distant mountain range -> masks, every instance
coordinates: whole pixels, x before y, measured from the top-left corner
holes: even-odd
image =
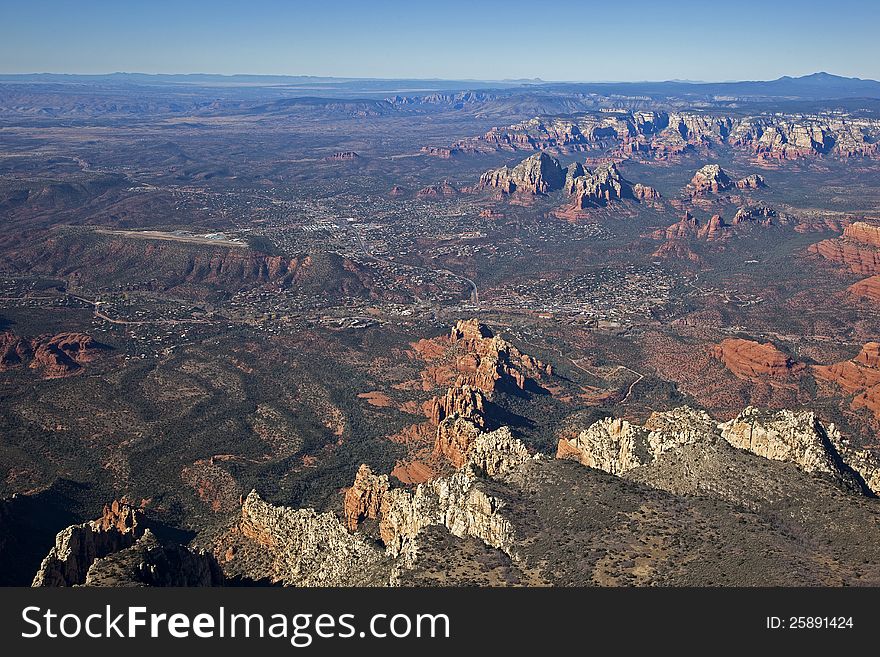
[[[849,98],[880,98],[880,81],[838,76],[823,71],[799,77],[784,76],[770,81],[698,82],[680,80],[625,82],[547,82],[539,79],[490,81],[472,80],[337,78],[310,76],[118,73],[93,75],[41,73],[31,74],[0,74],[0,83],[39,84],[74,84],[121,86],[272,87],[296,91],[320,92],[333,95],[350,94],[374,95],[426,93],[455,90],[497,90],[510,91],[524,88],[559,92],[640,95],[654,97],[706,97],[826,99]]]

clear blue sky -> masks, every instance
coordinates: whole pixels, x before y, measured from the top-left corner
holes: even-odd
[[[824,70],[836,74],[880,79],[880,3],[875,0],[731,0],[725,1],[657,0],[556,0],[550,3],[539,0],[433,0],[326,0],[315,2],[271,0],[231,1],[106,0],[0,0],[0,72],[53,72],[86,73],[126,72],[303,74],[351,77],[420,77],[497,79],[539,77],[549,80],[769,79]]]

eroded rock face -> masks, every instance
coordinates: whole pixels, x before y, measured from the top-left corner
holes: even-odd
[[[772,225],[773,221],[778,218],[778,214],[773,208],[763,205],[748,207],[741,207],[736,213],[732,221],[733,225],[757,223],[764,226],[768,226]]]
[[[733,186],[733,182],[724,170],[717,164],[709,164],[704,166],[696,172],[691,181],[690,185],[694,194],[716,193],[722,191],[728,190]]]
[[[741,120],[732,130],[727,142],[736,147],[744,147],[764,157],[785,160],[819,156],[829,154],[845,157],[877,154],[876,139],[871,137],[869,127],[865,124],[838,118],[779,117],[752,117]]]
[[[32,348],[29,343],[10,331],[5,331],[0,334],[0,370],[19,366],[29,361],[32,355]]]
[[[440,185],[429,185],[421,189],[417,193],[417,197],[430,199],[447,198],[456,196],[460,191],[448,181],[444,180]]]
[[[455,362],[456,378],[453,387],[477,389],[489,395],[503,387],[524,390],[530,378],[535,379],[552,374],[552,367],[521,352],[514,346],[499,336],[494,336],[489,329],[476,320],[458,321],[450,333],[450,342],[460,354]]]
[[[737,377],[748,380],[757,380],[763,377],[768,377],[776,379],[784,379],[804,369],[804,365],[794,361],[776,348],[771,342],[761,343],[749,340],[736,338],[730,338],[724,340],[712,349],[712,355],[719,360]]]
[[[506,166],[496,170],[486,172],[481,176],[478,187],[484,189],[495,188],[506,194],[517,192],[537,195],[563,188],[566,174],[557,160],[543,151],[527,158],[512,168]]]
[[[864,345],[860,351],[853,359],[829,365],[819,365],[813,366],[813,372],[817,377],[838,384],[845,392],[855,395],[850,405],[855,409],[865,408],[873,413],[875,417],[880,418],[880,342],[869,342]]]
[[[847,439],[843,438],[833,425],[827,428],[827,436],[847,466],[857,473],[868,490],[876,496],[880,496],[880,456],[877,452],[865,449],[859,449],[852,446]]]
[[[844,229],[843,237],[871,246],[880,247],[880,226],[862,221],[855,221]]]
[[[353,484],[346,492],[344,499],[344,519],[346,527],[351,531],[355,531],[364,519],[376,519],[379,513],[382,499],[390,487],[388,475],[375,475],[367,464],[362,464],[358,470]]]
[[[618,418],[606,418],[595,423],[572,439],[561,439],[558,444],[556,457],[576,460],[584,465],[617,475],[622,475],[634,469],[647,465],[664,453],[685,444],[713,439],[718,433],[713,420],[704,412],[684,406],[670,411],[653,413],[643,427]]]
[[[445,419],[453,415],[457,415],[470,420],[481,427],[485,424],[484,416],[486,400],[484,393],[480,390],[467,385],[450,387],[444,396],[434,398],[426,404],[426,414],[431,422],[438,425]]]
[[[162,545],[148,528],[132,546],[95,560],[89,568],[85,580],[85,585],[95,587],[198,587],[223,586],[227,581],[214,556],[204,552],[197,552],[181,545]]]
[[[622,176],[614,162],[597,167],[594,171],[585,171],[584,175],[572,179],[569,193],[574,197],[573,206],[578,209],[586,209],[592,207],[602,207],[614,201],[636,198],[633,185]],[[639,192],[644,196],[649,195],[648,188],[642,187]]]
[[[648,446],[648,431],[623,419],[606,418],[595,423],[572,440],[560,439],[557,449],[557,458],[568,458],[577,460],[585,466],[592,467],[617,475],[650,462],[651,458]]]
[[[765,179],[760,174],[751,174],[735,182],[736,189],[751,190],[766,187]]]
[[[383,585],[389,582],[390,569],[383,552],[362,535],[350,533],[339,519],[332,513],[318,513],[312,508],[297,509],[270,505],[253,490],[244,500],[238,531],[244,539],[233,546],[233,573],[242,568],[250,577],[297,586]]]
[[[635,183],[632,188],[633,196],[640,201],[653,201],[660,200],[662,197],[659,191],[649,186],[639,183]]]
[[[842,479],[842,473],[827,437],[826,429],[822,426],[813,412],[784,410],[772,411],[748,407],[735,418],[719,425],[723,437],[732,445],[768,459],[793,463],[805,471],[823,473]]]
[[[845,227],[843,237],[824,240],[810,246],[809,251],[817,254],[833,262],[843,265],[855,273],[870,276],[880,274],[880,226],[861,221],[856,221]]]
[[[711,217],[709,221],[698,229],[697,237],[711,241],[722,239],[727,236],[726,230],[728,226],[722,217],[716,214]]]
[[[433,455],[443,457],[456,468],[460,468],[467,462],[468,454],[471,447],[482,433],[481,428],[468,418],[457,415],[453,415],[446,418],[438,425]]]
[[[863,298],[875,303],[880,303],[880,276],[876,275],[857,282],[850,286],[848,290],[852,295]]]
[[[32,587],[55,587],[72,586],[85,584],[89,569],[95,561],[133,545],[142,532],[138,526],[138,513],[132,506],[115,500],[111,505],[105,506],[102,517],[94,521],[68,527],[56,536],[55,544],[43,561],[33,580]]]
[[[504,502],[485,491],[476,474],[469,465],[450,476],[418,485],[413,492],[395,488],[386,495],[380,523],[380,533],[389,555],[411,563],[416,557],[418,550],[417,537],[424,528],[434,525],[443,525],[455,536],[477,538],[492,547],[508,552],[514,543],[513,524],[499,512],[504,508]]]
[[[36,371],[46,378],[57,378],[76,373],[86,364],[92,361],[108,348],[88,335],[81,333],[62,333],[52,336],[43,336],[29,340],[21,338],[8,331],[0,334],[0,371],[25,365],[31,369]]]

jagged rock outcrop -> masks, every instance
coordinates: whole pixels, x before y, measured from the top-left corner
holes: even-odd
[[[253,490],[244,500],[236,533],[228,537],[227,551],[232,548],[231,558],[225,565],[227,573],[244,574],[252,578],[296,586],[385,585],[389,582],[390,568],[383,551],[365,537],[357,533],[351,533],[334,513],[318,513],[312,508],[297,509],[271,505],[264,500]]]
[[[556,458],[576,460],[584,465],[602,470],[611,474],[620,475],[650,463],[668,450],[718,434],[712,419],[705,412],[686,407],[681,407],[670,411],[653,413],[643,427],[619,418],[606,418],[595,423],[572,439],[559,439]]]
[[[747,410],[735,421],[719,425],[703,411],[683,407],[652,414],[643,427],[605,419],[594,433],[603,439],[591,446],[608,455],[604,466],[620,471],[617,477],[530,454],[506,429],[479,434],[469,450],[467,462],[455,473],[408,488],[391,488],[383,493],[378,513],[380,545],[371,539],[372,526],[350,534],[333,515],[267,505],[253,492],[244,503],[245,513],[254,516],[216,546],[226,550],[226,573],[298,585],[417,584],[537,584],[704,583],[753,584],[787,581],[779,564],[801,558],[806,535],[812,552],[797,563],[796,582],[876,582],[877,575],[862,576],[876,562],[876,501],[858,494],[856,487],[837,485],[850,472],[839,455],[846,447],[834,428],[803,421],[802,414]],[[762,450],[760,440],[738,449],[721,436],[731,430],[739,437],[738,422],[754,423],[752,433],[773,431],[793,450]],[[804,457],[810,431],[820,438],[837,471],[811,470],[825,476],[812,477],[803,472],[823,460]],[[870,478],[874,463],[867,454],[862,469]],[[637,464],[626,455],[642,452]],[[837,565],[831,571],[824,565],[830,558]]]
[[[566,169],[566,173],[564,185],[564,190],[569,194],[574,193],[575,187],[575,179],[587,175],[583,166],[580,162],[572,162]]]
[[[806,366],[796,362],[780,351],[771,342],[763,343],[737,338],[728,338],[712,348],[712,355],[723,363],[726,368],[739,378],[749,380],[757,380],[766,377],[777,379],[785,379],[803,370]]]
[[[584,174],[572,179],[568,193],[573,196],[573,207],[577,209],[586,209],[592,207],[602,207],[611,202],[637,198],[634,189],[634,185],[624,178],[614,162],[596,167],[593,171],[585,170]],[[656,191],[641,185],[639,193],[646,198],[656,195]]]
[[[618,476],[629,477],[649,466],[668,453],[689,449],[695,445],[710,446],[720,439],[732,446],[766,459],[793,464],[805,472],[827,475],[844,490],[863,490],[869,478],[874,486],[876,457],[865,450],[856,456],[851,450],[848,454],[858,461],[860,470],[846,460],[846,455],[836,447],[843,443],[835,426],[821,424],[813,412],[784,410],[773,411],[747,407],[735,419],[717,424],[706,412],[686,407],[682,407],[669,411],[653,413],[642,427],[622,419],[606,418],[595,423],[572,439],[559,439],[556,458],[573,460]],[[697,458],[701,448],[687,452]]]
[[[538,195],[547,193],[562,188],[565,181],[565,173],[557,160],[543,151],[527,158],[512,168],[505,166],[499,169],[486,172],[482,175],[478,184],[479,189],[499,189],[502,193],[509,194],[516,192]]]
[[[708,222],[699,228],[697,232],[697,237],[708,241],[712,241],[726,238],[728,225],[721,216],[716,214],[711,217]]]
[[[766,187],[766,182],[763,176],[756,174],[751,174],[736,181],[735,184],[736,188],[744,190],[752,190]]]
[[[429,146],[423,146],[420,150],[420,152],[426,155],[443,159],[449,159],[459,152],[457,148]]]
[[[42,336],[28,340],[22,338],[9,331],[0,333],[0,371],[25,365],[29,368],[38,372],[45,378],[58,378],[77,372],[86,364],[94,360],[109,348],[86,334],[74,332],[62,333],[52,336]]]
[[[505,426],[494,431],[480,434],[472,443],[468,452],[468,463],[491,478],[503,480],[535,457],[531,456],[522,441],[514,437],[509,428]]]
[[[661,193],[652,187],[638,183],[637,183],[632,186],[632,191],[634,198],[642,202],[655,201],[662,199]]]
[[[162,545],[148,528],[133,545],[95,560],[89,568],[84,582],[85,586],[100,587],[201,587],[222,586],[226,584],[226,579],[220,566],[212,554],[200,552],[176,544]]]
[[[514,534],[511,522],[503,514],[504,502],[487,491],[472,467],[468,465],[447,477],[420,484],[412,492],[401,489],[394,489],[387,494],[384,502],[380,524],[380,534],[390,557],[401,558],[406,563],[411,563],[416,559],[418,551],[417,537],[426,528],[433,525],[444,525],[453,536],[477,538],[488,545],[509,554],[514,542]]]
[[[435,184],[426,186],[417,192],[417,197],[420,198],[434,199],[441,198],[448,198],[456,196],[460,191],[448,181],[446,179],[438,185]]]
[[[398,197],[403,196],[406,192],[402,187],[398,185],[394,185],[389,192],[389,195],[393,197]]]
[[[876,247],[880,247],[880,225],[875,224],[862,221],[855,221],[844,229],[843,237],[864,244]]]
[[[716,193],[730,189],[733,185],[733,182],[724,170],[717,164],[709,164],[704,166],[696,172],[690,182],[690,186],[693,194],[698,195],[709,193]]]
[[[438,425],[445,419],[453,415],[457,415],[471,421],[479,427],[483,427],[485,423],[486,400],[483,392],[479,389],[467,385],[450,387],[444,396],[432,398],[426,405],[425,412],[432,424]]]
[[[589,112],[570,117],[535,117],[510,126],[492,128],[483,135],[459,141],[452,145],[451,152],[481,153],[499,151],[522,151],[545,150],[556,153],[584,151],[594,145],[614,145],[623,154],[669,159],[690,151],[705,153],[724,145],[756,154],[761,158],[782,160],[831,155],[839,157],[876,156],[880,151],[880,120],[825,113],[810,115],[782,113],[749,117],[736,117],[688,111],[674,112],[635,110],[608,112]]]
[[[552,367],[520,351],[501,337],[493,335],[489,329],[476,320],[458,321],[451,331],[449,339],[460,355],[456,358],[455,369],[457,373],[454,386],[461,388],[468,386],[490,394],[501,388],[525,390],[529,378],[538,379],[546,375],[552,375]]]
[[[445,458],[456,468],[460,468],[466,463],[468,452],[482,432],[481,427],[471,420],[456,414],[447,417],[438,424],[433,454]]]
[[[841,436],[839,432],[832,426],[826,430],[829,439],[846,465],[858,474],[864,484],[873,495],[880,496],[880,453],[866,449],[859,449],[852,446],[849,441]]]
[[[655,237],[671,240],[686,239],[696,237],[701,223],[687,210],[682,219],[666,228],[665,231],[655,233]]]
[[[345,525],[351,531],[355,531],[364,519],[374,519],[378,517],[383,496],[390,488],[388,475],[375,475],[367,464],[362,464],[358,470],[353,485],[345,492],[343,511]]]
[[[843,472],[828,438],[826,430],[813,412],[785,410],[773,411],[747,407],[735,418],[719,425],[723,438],[732,445],[768,459],[793,463],[805,471],[829,474],[837,478],[843,478]]]
[[[330,155],[327,159],[333,161],[351,161],[355,160],[360,159],[360,155],[353,151],[340,151],[334,153]]]
[[[22,365],[31,359],[33,352],[31,344],[27,341],[9,331],[0,332],[0,370],[4,370]]]
[[[775,209],[765,205],[757,205],[759,206],[742,207],[738,209],[732,221],[732,225],[750,224],[757,223],[763,226],[769,226],[773,224],[774,220],[778,218],[778,214]]]
[[[854,121],[839,117],[807,116],[788,116],[765,117],[746,117],[732,130],[728,142],[735,147],[744,147],[766,158],[785,160],[834,154],[841,157],[868,156],[877,154],[876,128],[865,121]]]
[[[139,512],[126,503],[116,501],[104,507],[102,517],[94,521],[68,527],[56,536],[55,544],[43,561],[33,580],[32,587],[58,587],[80,585],[86,583],[87,574],[94,561],[133,545],[142,532],[138,524]]]
[[[572,440],[562,439],[558,443],[556,457],[577,460],[583,465],[596,468],[617,475],[650,462],[651,458],[648,448],[648,431],[623,419],[609,417],[595,423]]]

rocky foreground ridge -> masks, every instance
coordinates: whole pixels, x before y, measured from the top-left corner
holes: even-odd
[[[107,584],[221,584],[229,580],[298,586],[477,585],[806,585],[880,584],[880,559],[875,548],[880,537],[880,461],[870,452],[851,448],[832,425],[823,425],[812,412],[748,408],[728,422],[718,422],[698,409],[684,407],[653,413],[643,426],[616,417],[599,420],[574,437],[560,439],[555,457],[533,453],[505,427],[491,431],[477,430],[462,466],[450,474],[412,487],[400,487],[363,464],[346,496],[342,515],[273,505],[252,490],[223,529],[198,537],[193,543],[208,552],[161,544],[149,532],[137,533],[137,513],[120,504],[106,511],[102,520],[64,530],[36,576],[34,585]]]
[[[701,410],[685,406],[652,413],[642,425],[620,417],[606,417],[558,438],[555,455],[537,452],[493,419],[493,400],[500,389],[521,390],[554,375],[551,367],[521,352],[475,320],[457,323],[447,335],[415,344],[419,353],[434,355],[427,376],[449,387],[424,405],[427,419],[435,433],[433,455],[444,465],[414,486],[363,463],[334,509],[280,507],[253,490],[241,499],[238,508],[182,546],[157,538],[139,509],[120,501],[107,506],[99,520],[63,529],[34,577],[34,586],[109,586],[263,584],[299,586],[490,585],[880,585],[880,459],[875,452],[850,445],[833,424],[824,424],[813,411],[747,408],[729,421],[718,421]],[[719,345],[717,356],[745,376],[788,376],[802,368],[768,346],[742,340]],[[862,371],[876,360],[876,346],[870,343],[852,363],[830,366],[826,374],[859,386],[870,384]]]

